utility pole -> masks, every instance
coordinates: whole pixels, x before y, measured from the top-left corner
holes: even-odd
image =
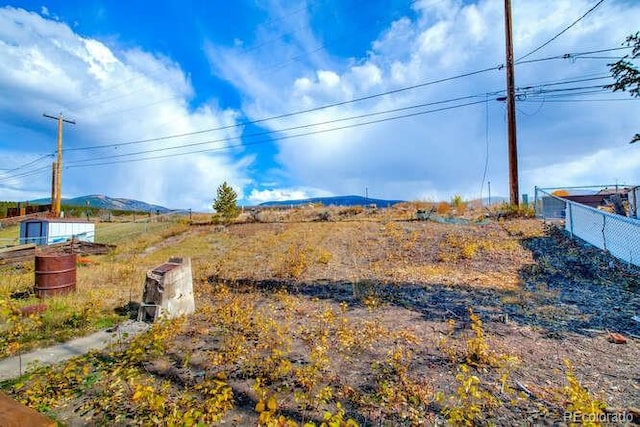
[[[61,173],[62,165],[62,140],[63,122],[75,125],[76,121],[65,119],[61,113],[56,117],[43,113],[43,116],[52,119],[57,120],[57,157],[55,179],[55,201],[52,199],[52,211],[55,217],[60,217],[61,211],[60,205],[61,205],[61,191],[62,171]]]
[[[505,10],[505,30],[506,52],[506,70],[507,92],[506,101],[508,129],[508,147],[509,169],[510,197],[510,203],[515,206],[519,205],[518,171],[517,158],[517,140],[515,106],[515,92],[514,63],[512,33],[511,0],[504,0]]]
[[[52,173],[51,194],[51,209],[50,207],[51,212],[53,212],[56,194],[56,162],[52,162]]]

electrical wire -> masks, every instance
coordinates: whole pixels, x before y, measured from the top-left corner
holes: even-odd
[[[482,94],[465,96],[444,100],[396,108],[335,119],[319,122],[311,123],[285,128],[264,131],[248,134],[241,137],[222,138],[211,140],[196,142],[146,150],[130,153],[126,153],[99,157],[96,159],[118,158],[127,157],[135,155],[153,153],[163,151],[172,150],[190,147],[205,145],[232,140],[239,140],[254,137],[262,136],[303,129],[330,124],[377,116],[443,104],[476,98],[485,94]],[[93,161],[97,158],[91,158],[77,161],[74,163],[80,163]],[[490,93],[494,95],[502,91],[498,91]]]
[[[522,58],[516,61],[515,64],[516,65],[531,63],[540,62],[557,59],[580,59],[580,57],[596,53],[601,53],[621,50],[630,49],[630,46],[620,46],[620,47],[604,49],[582,52],[572,53],[568,53],[547,57],[528,60],[522,60]]]
[[[591,89],[606,90],[602,85],[593,85],[589,86],[584,86],[565,88],[557,88],[545,90],[541,90],[536,93],[548,93],[563,92],[567,92],[579,90]]]
[[[164,151],[175,150],[211,144],[221,142],[226,142],[254,137],[258,137],[304,129],[330,124],[394,113],[420,108],[476,98],[483,95],[477,94],[444,100],[380,111],[335,119],[326,121],[311,123],[285,128],[271,130],[244,135],[242,137],[222,138],[172,146],[139,151],[135,152],[89,158],[75,161],[69,164],[76,165],[93,162],[100,160],[123,158],[146,154],[151,154]],[[573,91],[596,88],[600,90],[603,86],[579,86],[581,87],[563,88],[559,88],[547,90],[538,89],[534,94],[542,94]],[[227,149],[235,147],[241,147],[247,144],[238,144],[222,147],[205,149],[198,152],[215,151],[219,149]],[[483,96],[494,95],[504,91],[486,92]],[[578,82],[586,81],[591,79],[573,79]]]
[[[488,104],[489,96],[488,92],[485,97],[485,148],[485,157],[484,168],[481,182],[480,195],[480,199],[482,204],[482,198],[484,185],[486,178],[488,170],[489,158],[489,102]]]
[[[610,79],[612,77],[609,75],[604,75],[597,77],[579,78],[575,78],[572,80],[568,80],[554,81],[546,83],[542,83],[534,85],[520,86],[516,87],[516,91],[522,90],[526,90],[531,89],[535,87],[541,87],[562,85],[567,84],[584,82],[589,81],[593,81],[606,79]]]
[[[10,181],[18,178],[22,178],[30,176],[33,176],[41,174],[45,172],[51,171],[51,166],[46,166],[48,167],[43,167],[29,171],[27,171],[7,177],[2,177],[1,176],[0,181]]]
[[[504,65],[490,67],[417,84],[348,100],[341,101],[311,108],[258,119],[245,121],[234,124],[204,129],[196,131],[137,140],[88,146],[64,148],[65,152],[88,150],[92,150],[124,146],[171,139],[218,131],[263,123],[274,120],[291,117],[360,102],[429,86],[475,75],[490,71],[502,69]],[[535,59],[521,62],[522,63],[532,63],[560,59],[564,59],[587,54],[627,49],[629,47],[617,47],[615,48],[598,50],[585,52],[571,53],[544,58]]]
[[[72,151],[89,150],[124,146],[165,140],[194,135],[257,124],[280,119],[287,118],[319,111],[373,99],[388,95],[400,93],[441,83],[500,69],[501,66],[495,66],[429,81],[361,97],[328,104],[303,110],[296,111],[249,121],[240,122],[232,125],[228,125],[205,129],[196,131],[138,140],[90,146],[66,148],[62,151],[68,152]]]
[[[544,105],[546,101],[546,96],[543,96],[541,101],[538,107],[535,112],[531,113],[528,113],[522,110],[518,109],[519,112],[524,115],[527,116],[531,117],[536,115],[540,112]]]
[[[347,100],[303,110],[217,128],[206,129],[199,131],[129,142],[87,147],[77,147],[68,149],[64,151],[75,151],[128,145],[169,139],[253,124],[294,116],[380,97],[478,74],[502,68],[500,64],[499,66],[487,68],[392,90],[349,100]],[[290,130],[306,128],[326,124],[389,113],[443,103],[472,98],[479,95],[471,95],[433,103],[429,103],[338,119],[326,122],[303,125],[288,129],[284,129],[248,135],[243,137],[252,137]],[[324,132],[332,131],[403,118],[475,104],[473,103],[466,104],[383,119],[302,134],[245,143],[236,145],[238,147],[282,139],[291,138]],[[628,46],[594,51],[573,53],[525,61],[520,63],[531,63],[559,59],[564,59],[596,53],[628,49]],[[124,156],[129,157],[135,155],[152,153],[158,151],[183,148],[190,146],[216,142],[228,142],[229,138],[203,142],[121,155],[89,159],[91,161]],[[539,95],[553,92],[583,90],[587,88],[596,88],[601,89],[596,91],[546,95],[546,97],[554,97],[589,94],[602,92],[602,86],[557,89],[537,92]],[[29,170],[3,179],[13,179],[40,174],[49,169],[49,166],[37,169]],[[554,81],[539,86],[547,86],[565,84],[593,80],[597,80],[604,77],[599,77],[568,80]],[[230,145],[214,149],[210,148],[197,152],[205,152],[229,149],[234,147]],[[140,159],[129,159],[118,163],[147,160],[151,158],[142,158]],[[88,160],[85,159],[77,161],[75,167],[83,167],[79,164]],[[22,165],[11,170],[13,172],[29,165]],[[191,154],[191,152],[170,155],[176,155]],[[495,91],[495,95],[504,91]],[[527,96],[536,97],[536,94]],[[50,157],[50,154],[42,158]]]
[[[419,116],[427,114],[460,108],[486,102],[481,100],[437,109],[418,112],[387,118],[379,119],[358,123],[327,129],[313,131],[292,135],[285,135],[273,138],[249,142],[244,144],[239,144],[235,146],[229,146],[170,154],[158,156],[124,160],[109,162],[95,163],[80,165],[73,163],[68,164],[65,168],[98,166],[142,161],[179,156],[205,152],[221,151],[240,146],[255,145],[262,144],[270,142],[295,138],[348,129],[374,124],[395,120]]]
[[[562,78],[563,79],[550,80],[524,86],[537,86],[549,84],[558,83],[569,81],[573,81],[573,79],[583,79],[597,77],[611,77],[610,74],[605,74],[598,72],[599,73],[582,74],[578,76],[574,76]]]
[[[538,98],[542,96],[548,98],[569,97],[587,95],[594,94],[611,93],[607,90],[603,88],[599,89],[596,89],[577,91],[574,92],[570,91],[561,92],[563,91],[541,91],[533,94],[529,94],[528,97],[533,98]],[[525,99],[527,96],[525,94]]]
[[[555,40],[563,34],[574,26],[601,5],[605,0],[599,0],[597,3],[581,16],[550,39],[528,53],[524,55],[517,59],[516,58],[516,63],[529,56],[537,52]]]
[[[6,175],[11,173],[12,172],[25,168],[41,161],[47,158],[49,158],[54,157],[55,153],[50,153],[37,158],[34,160],[24,164],[8,170],[4,172],[1,172],[2,175]]]
[[[622,98],[618,99],[614,98],[592,99],[549,99],[543,98],[545,103],[556,103],[589,102],[611,102],[626,101],[624,102],[632,101],[639,102],[640,99],[628,98]],[[524,100],[520,102],[538,102],[535,100]]]
[[[480,96],[481,95],[471,95],[462,97],[399,108],[343,118],[322,122],[302,125],[289,128],[270,131],[247,135],[244,137],[251,137],[262,136],[273,133],[302,129],[321,125],[334,123],[402,111],[429,106],[469,99]],[[527,96],[534,97],[543,95],[544,99],[552,97],[574,96],[588,94],[598,94],[604,91],[603,86],[580,86],[582,87],[561,88],[546,90],[540,90]],[[147,154],[172,149],[178,149],[190,146],[202,145],[207,143],[228,141],[229,139],[216,140],[189,144],[175,147],[167,147],[160,149],[150,150],[134,153],[81,160],[70,164],[80,168],[79,164],[85,162],[93,162],[110,158],[130,157],[134,155]],[[6,177],[5,180],[37,175],[47,171],[48,167],[38,168],[39,169],[25,171],[21,173]],[[212,149],[199,150],[198,152],[206,152],[229,149],[235,147],[240,147],[257,143],[263,143],[268,141],[259,141]],[[567,80],[556,82],[550,82],[540,86],[540,87],[588,81],[593,79],[579,79],[573,78],[573,80]],[[11,170],[17,171],[53,155],[53,153],[39,158]],[[503,92],[503,91],[488,92],[484,95],[497,94]],[[582,92],[566,93],[577,90],[582,90]],[[305,134],[290,136],[293,137],[304,136]],[[584,91],[584,89],[597,89],[598,90]],[[138,161],[148,159],[144,158],[134,160]],[[417,113],[418,114],[424,114],[430,111]],[[326,130],[328,131],[337,130],[338,128]],[[524,89],[529,89],[534,86],[529,86]],[[310,134],[318,133],[317,131],[309,133]],[[369,124],[369,122],[363,124]],[[184,154],[190,154],[190,152]]]

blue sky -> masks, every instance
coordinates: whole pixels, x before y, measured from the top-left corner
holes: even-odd
[[[508,195],[505,106],[499,99],[504,87],[503,5],[501,0],[470,1],[450,0],[317,0],[313,1],[241,0],[233,2],[211,1],[14,1],[0,6],[0,190],[0,200],[25,200],[49,196],[56,123],[41,114],[61,114],[78,122],[64,127],[63,196],[70,197],[93,194],[132,198],[176,208],[209,209],[217,186],[225,179],[239,192],[242,204],[314,196],[370,193],[370,197],[439,200],[460,194],[469,199],[487,195],[487,180],[494,194]],[[624,93],[613,94],[598,88],[609,82],[607,64],[629,51],[618,49],[626,36],[639,30],[640,1],[606,0],[576,25],[516,66],[518,137],[521,193],[531,193],[534,187],[623,183],[640,184],[640,147],[627,142],[639,129],[640,103]],[[593,0],[513,1],[515,57],[519,58],[551,39],[597,3]],[[453,76],[445,82],[428,83]]]

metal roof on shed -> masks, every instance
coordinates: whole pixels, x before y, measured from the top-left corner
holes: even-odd
[[[34,222],[38,222],[59,223],[76,223],[91,224],[95,224],[95,222],[76,218],[31,218],[33,219],[28,219],[21,221],[21,223]]]

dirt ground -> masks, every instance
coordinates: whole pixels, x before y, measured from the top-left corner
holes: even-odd
[[[197,312],[175,330],[162,352],[152,353],[137,363],[140,372],[127,381],[152,384],[172,398],[173,405],[209,377],[223,381],[233,394],[233,403],[221,411],[215,424],[254,425],[273,421],[322,422],[325,413],[338,418],[341,403],[345,416],[362,425],[427,425],[447,419],[454,424],[466,423],[507,425],[564,423],[565,412],[588,399],[571,387],[570,375],[574,375],[585,395],[605,403],[607,414],[630,413],[636,423],[640,404],[640,323],[632,318],[640,314],[640,274],[598,250],[568,239],[558,228],[533,219],[459,225],[419,221],[354,220],[327,222],[265,223],[238,224],[225,227],[196,227],[162,248],[193,257]],[[68,398],[46,412],[66,424],[136,424],[134,385],[122,414],[95,403],[108,389],[99,379],[79,397]],[[85,358],[89,371],[101,372],[100,363]],[[624,335],[625,344],[611,342],[610,332]],[[20,399],[29,385],[9,390]],[[188,254],[187,243],[198,250]]]

